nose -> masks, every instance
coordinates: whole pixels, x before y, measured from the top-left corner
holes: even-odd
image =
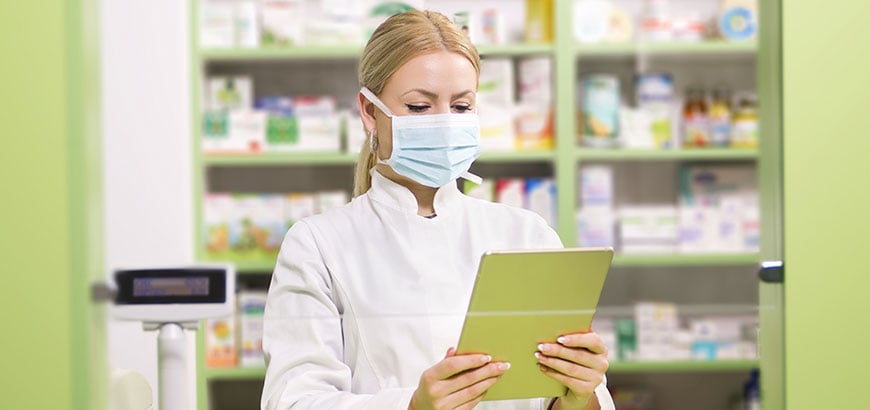
[[[434,105],[433,108],[433,113],[436,114],[440,114],[451,113],[451,105],[448,101],[444,103],[439,103]]]

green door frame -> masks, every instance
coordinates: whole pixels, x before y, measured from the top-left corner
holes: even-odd
[[[92,303],[90,297],[90,283],[104,278],[103,261],[103,214],[101,120],[99,38],[99,0],[68,0],[66,17],[67,109],[69,147],[68,152],[68,181],[70,204],[70,302],[72,386],[72,408],[79,410],[101,410],[107,407],[108,390],[106,336],[106,310],[100,304]]]
[[[764,0],[759,2],[760,10],[760,34],[757,64],[757,76],[761,118],[760,129],[760,148],[761,158],[758,165],[761,211],[761,230],[762,234],[761,255],[762,260],[783,260],[783,222],[782,93],[782,41],[781,0]],[[782,284],[769,284],[761,282],[759,286],[759,318],[760,332],[759,341],[761,376],[760,385],[762,406],[764,410],[785,410],[785,360],[784,315],[785,309],[784,288]]]

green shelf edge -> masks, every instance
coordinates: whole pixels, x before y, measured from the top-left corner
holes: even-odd
[[[363,51],[363,45],[327,45],[311,46],[286,47],[233,48],[199,49],[196,53],[199,60],[204,61],[242,61],[275,60],[317,59],[323,58],[328,59],[358,59]],[[542,54],[551,54],[555,51],[553,44],[539,43],[515,43],[517,44],[494,45],[482,45],[478,46],[479,53],[484,56],[516,56]]]
[[[664,361],[634,362],[611,362],[608,373],[630,373],[663,372],[710,372],[733,371],[748,371],[759,367],[760,360],[735,360],[699,361]]]
[[[253,380],[264,379],[266,371],[265,367],[239,368],[213,368],[203,367],[203,376],[208,380]]]
[[[351,165],[355,163],[357,159],[357,155],[337,152],[306,152],[304,153],[282,153],[225,155],[205,154],[202,155],[202,162],[207,165],[317,165]]]
[[[745,160],[754,161],[759,158],[759,151],[755,149],[704,148],[694,149],[673,149],[669,150],[659,149],[610,149],[578,148],[575,154],[578,160],[614,161],[643,160],[666,161],[670,160],[691,161]]]
[[[750,265],[759,263],[761,257],[756,253],[742,253],[738,254],[692,254],[646,255],[615,255],[612,264],[614,266],[637,266],[641,267],[662,266],[707,266]]]
[[[610,56],[655,55],[711,55],[756,54],[758,47],[757,41],[751,40],[749,41],[737,41],[733,42],[723,41],[681,42],[646,43],[642,42],[630,43],[609,43],[587,44],[575,44],[574,51],[576,56],[582,58],[588,56]]]

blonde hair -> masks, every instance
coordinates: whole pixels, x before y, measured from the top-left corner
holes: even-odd
[[[437,12],[413,10],[391,16],[376,29],[366,45],[361,57],[358,76],[360,87],[366,87],[377,95],[381,93],[387,81],[401,66],[414,57],[432,52],[447,51],[460,54],[470,60],[478,76],[480,72],[480,58],[477,50],[466,34],[442,14]],[[370,148],[372,133],[368,131],[366,140],[361,148],[354,178],[354,197],[364,194],[371,186],[370,170],[376,163],[376,157]]]

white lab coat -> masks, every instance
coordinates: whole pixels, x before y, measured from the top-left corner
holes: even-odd
[[[528,211],[467,197],[453,183],[439,189],[433,201],[437,217],[429,219],[417,215],[417,203],[411,192],[374,171],[371,189],[344,207],[296,222],[284,239],[273,275],[265,311],[263,345],[268,363],[261,408],[273,410],[306,409],[341,409],[406,410],[422,372],[442,359],[449,347],[456,346],[481,255],[488,250],[563,247],[559,238],[540,216]],[[477,409],[545,409],[546,399],[484,402]],[[614,409],[604,383],[596,390],[603,409]]]

